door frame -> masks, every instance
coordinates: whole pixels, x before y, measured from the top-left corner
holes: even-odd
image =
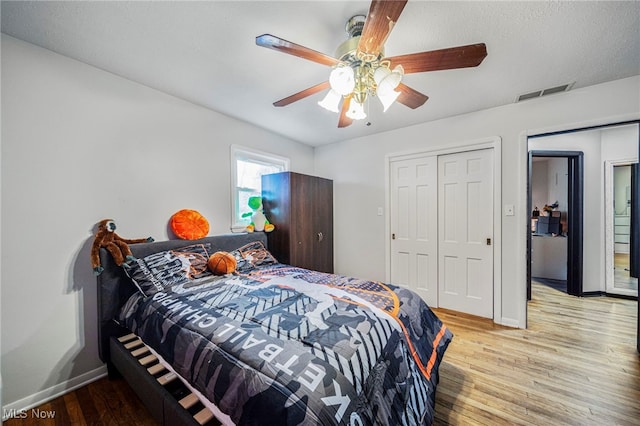
[[[568,195],[567,218],[568,223],[567,242],[567,293],[574,296],[583,296],[583,217],[584,195],[584,154],[580,151],[531,150],[529,150],[527,189],[527,211],[532,212],[532,190],[531,186],[532,168],[532,161],[534,157],[568,158]],[[527,234],[527,300],[531,300],[531,260],[532,238],[531,226]]]
[[[630,166],[633,172],[633,165],[638,163],[638,158],[629,158],[627,159],[606,160],[604,173],[605,187],[605,293],[609,293],[609,289],[614,287],[615,276],[614,269],[615,242],[614,233],[614,219],[615,217],[613,205],[614,199],[614,166]],[[623,289],[620,294],[635,296],[635,292],[626,293]],[[636,203],[637,196],[632,198],[634,203]],[[631,217],[633,217],[633,203],[632,208]],[[634,228],[633,232],[638,233]],[[633,177],[631,181],[633,187]],[[632,219],[630,224],[634,224]],[[632,233],[630,231],[630,238]],[[632,188],[632,194],[634,193]]]
[[[502,199],[502,164],[501,160],[502,146],[502,138],[497,136],[477,140],[465,141],[405,152],[393,153],[385,155],[385,269],[386,281],[390,283],[391,266],[391,234],[390,211],[391,207],[390,196],[391,162],[429,156],[438,156],[484,149],[493,149],[493,191],[494,195],[493,222],[494,243],[493,248],[494,252],[493,261],[493,322],[500,324],[513,326],[513,321],[503,319],[502,314]]]
[[[640,252],[640,226],[637,225],[640,223],[640,163],[637,162],[631,166],[631,194],[630,231],[630,276],[632,277],[639,278],[640,272],[640,262],[638,259]],[[640,328],[638,328],[638,340],[640,345]],[[640,316],[640,297],[639,300],[639,306],[638,313]],[[640,151],[640,141],[639,143],[639,153]]]
[[[640,265],[638,265],[638,253],[640,253],[640,226],[636,226],[640,221],[640,163],[636,163],[632,167],[631,190],[632,194],[631,211],[630,249],[630,275],[637,278],[639,274]],[[640,354],[640,288],[637,305],[637,344],[636,349]],[[639,141],[639,158],[640,156],[640,139]]]

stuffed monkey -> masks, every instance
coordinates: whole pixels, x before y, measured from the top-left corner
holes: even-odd
[[[96,275],[100,275],[104,269],[100,263],[99,250],[102,246],[109,251],[113,257],[115,262],[119,266],[127,266],[128,262],[136,260],[127,244],[150,242],[155,241],[152,237],[137,239],[124,239],[115,233],[116,225],[112,219],[103,219],[98,224],[98,229],[96,233],[91,252],[91,261],[93,270]]]

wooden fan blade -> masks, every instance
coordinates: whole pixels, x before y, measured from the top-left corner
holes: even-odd
[[[285,106],[309,96],[324,90],[325,90],[331,87],[328,81],[326,81],[316,85],[303,90],[280,100],[273,103],[274,106],[279,107]]]
[[[408,0],[373,0],[370,7],[361,35],[357,50],[361,52],[377,56],[381,51],[386,40],[398,19]]]
[[[351,99],[352,95],[351,94],[344,98],[341,108],[341,110],[338,124],[338,128],[343,128],[348,126],[352,124],[353,120],[350,118],[346,116],[346,114],[349,109]]]
[[[421,93],[417,91],[402,83],[395,89],[400,92],[400,94],[396,101],[410,108],[415,109],[421,106],[428,100],[428,96]]]
[[[469,45],[424,52],[403,55],[385,58],[391,62],[391,69],[397,65],[402,65],[405,74],[431,71],[452,69],[478,66],[487,55],[486,45],[483,43]]]
[[[256,45],[268,48],[285,53],[303,58],[323,65],[334,66],[338,64],[339,60],[330,56],[303,46],[285,40],[269,34],[264,34],[256,37]]]

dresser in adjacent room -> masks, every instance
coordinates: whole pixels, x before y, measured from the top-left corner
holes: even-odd
[[[282,263],[318,271],[333,273],[333,181],[328,179],[291,172],[262,175],[262,192],[264,212],[270,222],[275,225],[275,230],[268,234],[269,251]]]

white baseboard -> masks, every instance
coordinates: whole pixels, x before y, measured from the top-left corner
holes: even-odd
[[[34,408],[60,396],[72,391],[104,377],[107,375],[107,369],[105,365],[98,368],[80,375],[21,399],[8,404],[2,407],[2,421],[6,420],[13,413],[17,413]]]

